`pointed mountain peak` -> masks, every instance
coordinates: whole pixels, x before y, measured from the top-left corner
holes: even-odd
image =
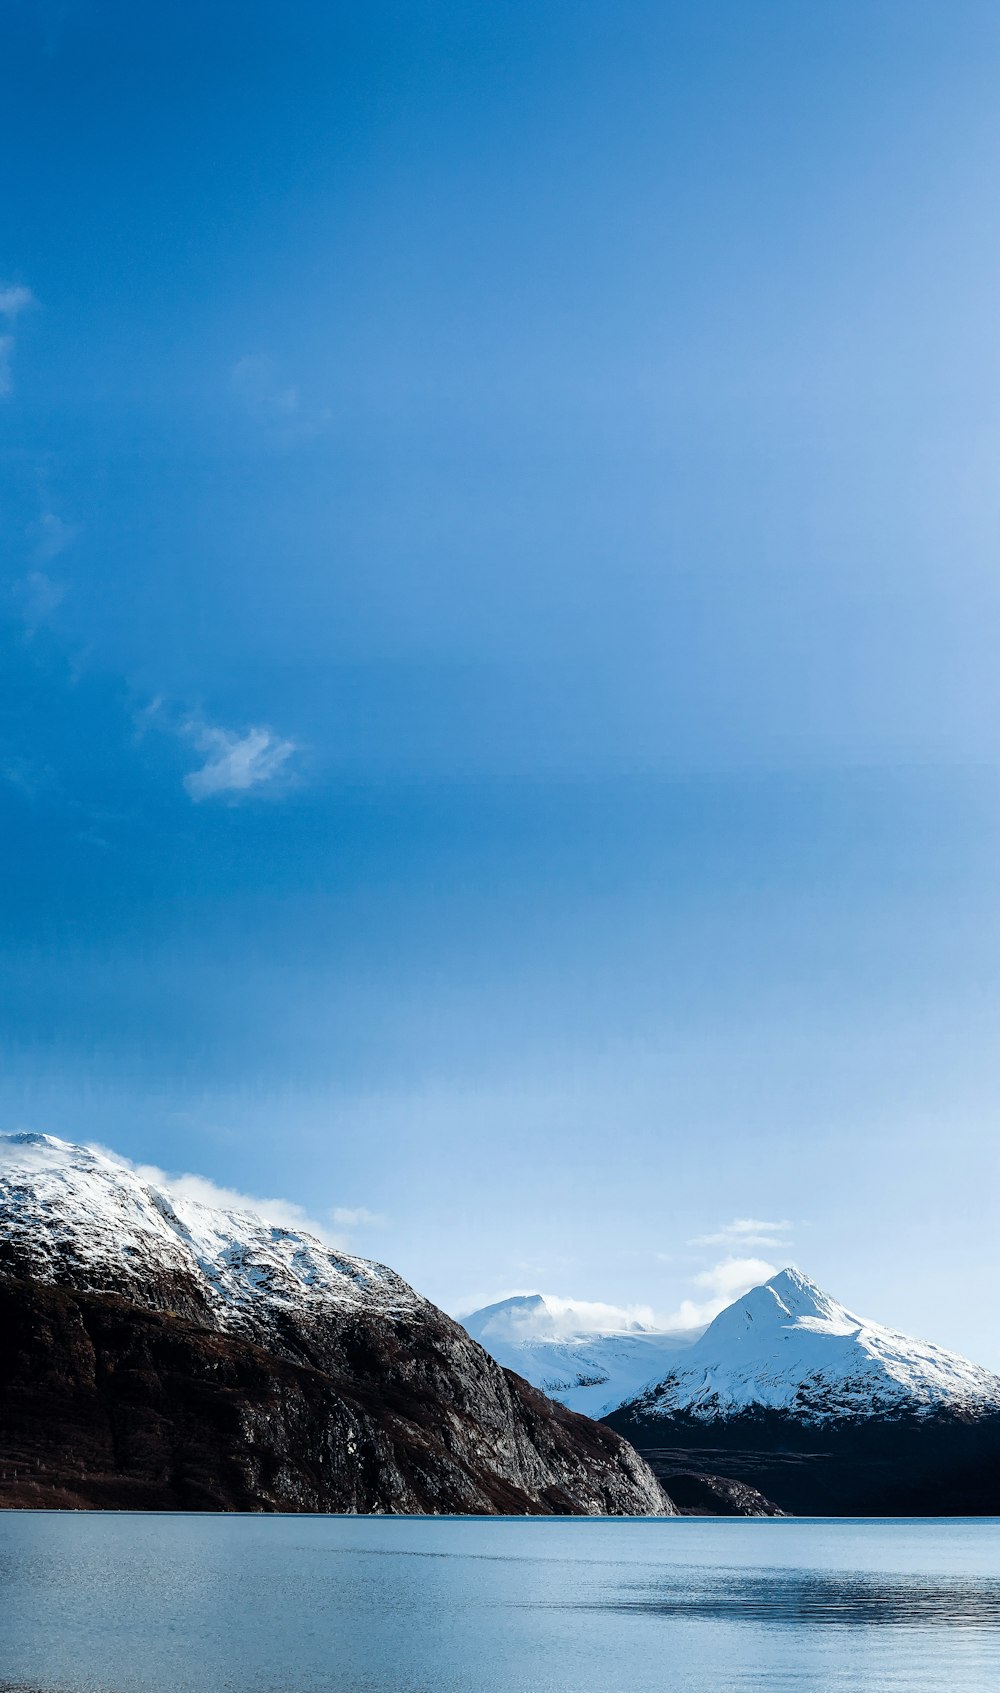
[[[821,1289],[815,1282],[794,1267],[787,1266],[763,1285],[771,1291],[792,1318],[813,1317],[825,1319],[840,1318],[847,1315],[844,1307]]]
[[[807,1422],[938,1410],[977,1414],[1000,1408],[1000,1379],[968,1360],[856,1316],[794,1267],[787,1267],[728,1306],[645,1400],[654,1416],[681,1412],[709,1421],[754,1410],[775,1410]]]
[[[516,1294],[483,1308],[479,1315],[508,1315],[515,1317],[522,1315],[532,1315],[545,1312],[549,1309],[545,1296],[538,1293],[531,1294]]]
[[[543,1294],[535,1293],[513,1295],[484,1307],[462,1318],[463,1324],[474,1337],[484,1343],[487,1338],[501,1340],[530,1335],[548,1326],[549,1307]]]
[[[0,1134],[0,1149],[5,1145],[11,1147],[40,1147],[65,1152],[78,1152],[84,1150],[47,1133],[28,1131],[15,1132]]]
[[[861,1322],[796,1268],[786,1267],[767,1281],[752,1288],[717,1315],[705,1335],[731,1343],[739,1342],[741,1338],[800,1326],[804,1328],[831,1327],[839,1332],[858,1328]]]

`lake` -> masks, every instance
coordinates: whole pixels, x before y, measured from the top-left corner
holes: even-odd
[[[37,1693],[666,1693],[920,1693],[981,1693],[1000,1684],[1000,1521],[406,1519],[0,1513],[0,1688]]]

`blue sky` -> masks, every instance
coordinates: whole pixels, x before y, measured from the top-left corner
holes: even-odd
[[[847,1303],[1000,1365],[995,1326],[1000,977],[1000,785],[997,761],[1000,497],[1000,15],[986,3],[454,3],[135,6],[71,0],[12,6],[0,104],[7,172],[0,243],[0,928],[0,1117],[302,1207],[314,1218],[355,1211],[350,1237],[452,1309],[523,1287],[671,1312],[735,1285],[730,1260],[795,1261]]]

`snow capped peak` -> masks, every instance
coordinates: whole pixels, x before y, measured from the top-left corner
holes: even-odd
[[[800,1318],[813,1318],[824,1321],[835,1321],[850,1320],[845,1308],[829,1296],[814,1282],[794,1267],[787,1267],[770,1278],[765,1287],[771,1291],[788,1314]]]
[[[89,1291],[126,1292],[140,1303],[197,1313],[225,1328],[241,1328],[258,1321],[262,1309],[307,1304],[384,1310],[413,1309],[424,1304],[402,1279],[384,1267],[332,1249],[305,1231],[270,1223],[250,1210],[209,1205],[164,1183],[144,1179],[147,1174],[94,1147],[74,1145],[45,1133],[0,1134],[0,1269]]]
[[[726,1345],[740,1345],[759,1336],[762,1329],[791,1324],[827,1329],[831,1332],[843,1333],[856,1332],[863,1324],[801,1272],[787,1267],[765,1282],[753,1288],[722,1311],[708,1327],[705,1337]]]
[[[71,1144],[47,1133],[39,1132],[19,1131],[11,1133],[0,1134],[0,1149],[32,1148],[31,1147],[48,1149],[56,1153],[64,1154],[73,1151],[86,1152],[87,1148],[74,1148]]]
[[[651,1311],[641,1308],[624,1308],[601,1302],[574,1300],[551,1294],[533,1293],[513,1295],[482,1308],[461,1320],[486,1345],[486,1337],[498,1341],[537,1340],[548,1341],[582,1339],[611,1334],[661,1333]]]
[[[478,1337],[488,1335],[496,1339],[511,1338],[528,1333],[536,1333],[540,1326],[547,1326],[552,1318],[544,1296],[540,1294],[515,1295],[487,1306],[474,1313],[467,1323],[475,1320]]]
[[[768,1411],[788,1413],[805,1422],[938,1413],[980,1414],[1000,1409],[1000,1378],[960,1356],[855,1315],[795,1268],[786,1268],[727,1307],[661,1381],[636,1403],[650,1416],[686,1415],[705,1421]]]

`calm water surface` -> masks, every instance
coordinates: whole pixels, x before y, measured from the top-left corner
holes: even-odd
[[[47,1693],[654,1693],[940,1693],[987,1693],[1000,1688],[1000,1521],[555,1521],[73,1515],[0,1513],[0,1689]]]

